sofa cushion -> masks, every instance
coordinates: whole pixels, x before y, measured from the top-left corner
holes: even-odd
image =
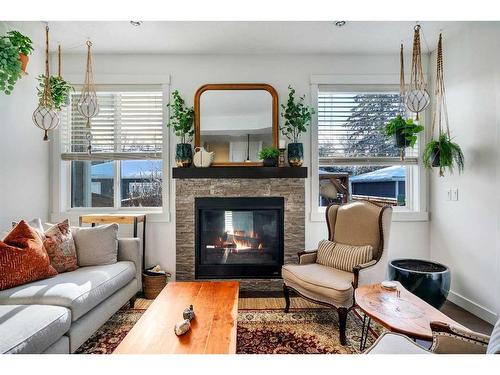
[[[52,266],[60,273],[76,270],[78,268],[76,250],[75,245],[68,221],[67,219],[62,222],[54,225],[47,229],[44,234],[45,238],[43,244],[49,256]]]
[[[291,264],[283,266],[282,270],[282,274],[285,284],[304,294],[308,297],[334,305],[338,307],[350,307],[352,304],[352,296],[353,292],[352,288],[353,277],[352,273],[313,263],[314,264],[295,265]]]
[[[79,267],[80,266],[92,266],[113,264],[117,262],[118,242],[117,234],[118,232],[118,224],[112,223],[114,224],[103,225],[95,227],[85,228],[72,228],[73,237],[75,242]]]
[[[319,243],[316,262],[322,265],[331,267],[349,272],[353,272],[353,268],[358,265],[365,264],[373,259],[373,249],[371,245],[361,246],[353,246],[324,240]]]
[[[82,267],[74,271],[62,273],[53,278],[39,281],[6,290],[0,292],[0,304],[18,304],[22,305],[31,304],[53,305],[66,307],[71,310],[72,320],[75,321],[123,287],[135,278],[135,266],[133,262],[123,261],[111,265],[101,266]]]
[[[0,243],[0,291],[37,280],[44,279],[55,275],[58,273],[50,264],[49,256],[43,246],[42,240],[38,234],[22,219]]]
[[[4,305],[0,307],[0,353],[42,353],[61,338],[70,329],[71,319],[71,314],[69,310],[63,307],[42,305]]]
[[[500,318],[496,323],[490,337],[489,343],[487,349],[487,354],[500,354]]]

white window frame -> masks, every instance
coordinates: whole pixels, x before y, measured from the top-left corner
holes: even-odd
[[[52,186],[51,203],[52,210],[51,215],[51,220],[58,220],[62,218],[71,217],[73,221],[78,219],[79,215],[95,213],[147,213],[149,222],[171,222],[170,205],[171,192],[170,157],[170,132],[164,127],[162,135],[162,159],[163,163],[162,192],[162,207],[120,207],[120,192],[117,188],[120,171],[114,163],[114,207],[71,207],[71,161],[60,160],[62,150],[60,128],[53,132],[53,139],[50,150],[51,166],[50,173]],[[170,113],[166,105],[170,99],[170,75],[104,75],[94,74],[94,81],[101,85],[156,85],[161,86],[163,97],[163,118],[165,122]],[[66,75],[65,78],[76,86],[83,84],[84,76],[76,76]]]
[[[311,179],[310,216],[310,220],[316,222],[321,221],[325,221],[325,213],[326,207],[319,206],[319,161],[318,138],[318,99],[319,87],[323,85],[336,86],[358,86],[360,91],[369,86],[390,86],[399,87],[399,75],[312,75],[310,80],[311,104],[315,111],[312,121],[311,126],[310,140],[311,144],[311,170],[310,175]],[[427,138],[427,131],[418,134],[419,152],[418,165],[413,165],[412,169],[417,171],[417,173],[406,171],[406,178],[407,204],[404,206],[394,206],[393,221],[428,221],[427,201],[428,187],[427,179],[428,173],[424,167],[422,161],[422,150]],[[421,114],[421,123],[426,125],[427,113]],[[385,165],[388,163],[378,161],[369,163],[371,165]],[[353,165],[353,163],[347,161],[336,165]]]

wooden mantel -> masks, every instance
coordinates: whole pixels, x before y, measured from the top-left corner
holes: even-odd
[[[244,167],[234,166],[223,166],[218,167],[198,168],[195,167],[183,168],[178,168],[176,167],[172,169],[172,175],[174,179],[200,179],[204,178],[223,179],[237,178],[240,179],[253,179],[276,178],[307,178],[307,167],[273,167],[251,166]]]

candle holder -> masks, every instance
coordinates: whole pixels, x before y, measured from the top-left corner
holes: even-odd
[[[278,166],[281,167],[285,167],[285,154],[286,148],[280,148],[279,151]]]

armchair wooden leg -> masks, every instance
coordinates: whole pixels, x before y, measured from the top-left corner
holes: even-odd
[[[284,312],[287,313],[289,312],[290,304],[290,296],[288,287],[284,284],[283,285],[283,290],[285,301],[285,307]]]
[[[337,311],[338,311],[339,325],[340,342],[342,346],[346,345],[347,340],[346,339],[346,325],[348,309],[346,308],[338,308]]]

